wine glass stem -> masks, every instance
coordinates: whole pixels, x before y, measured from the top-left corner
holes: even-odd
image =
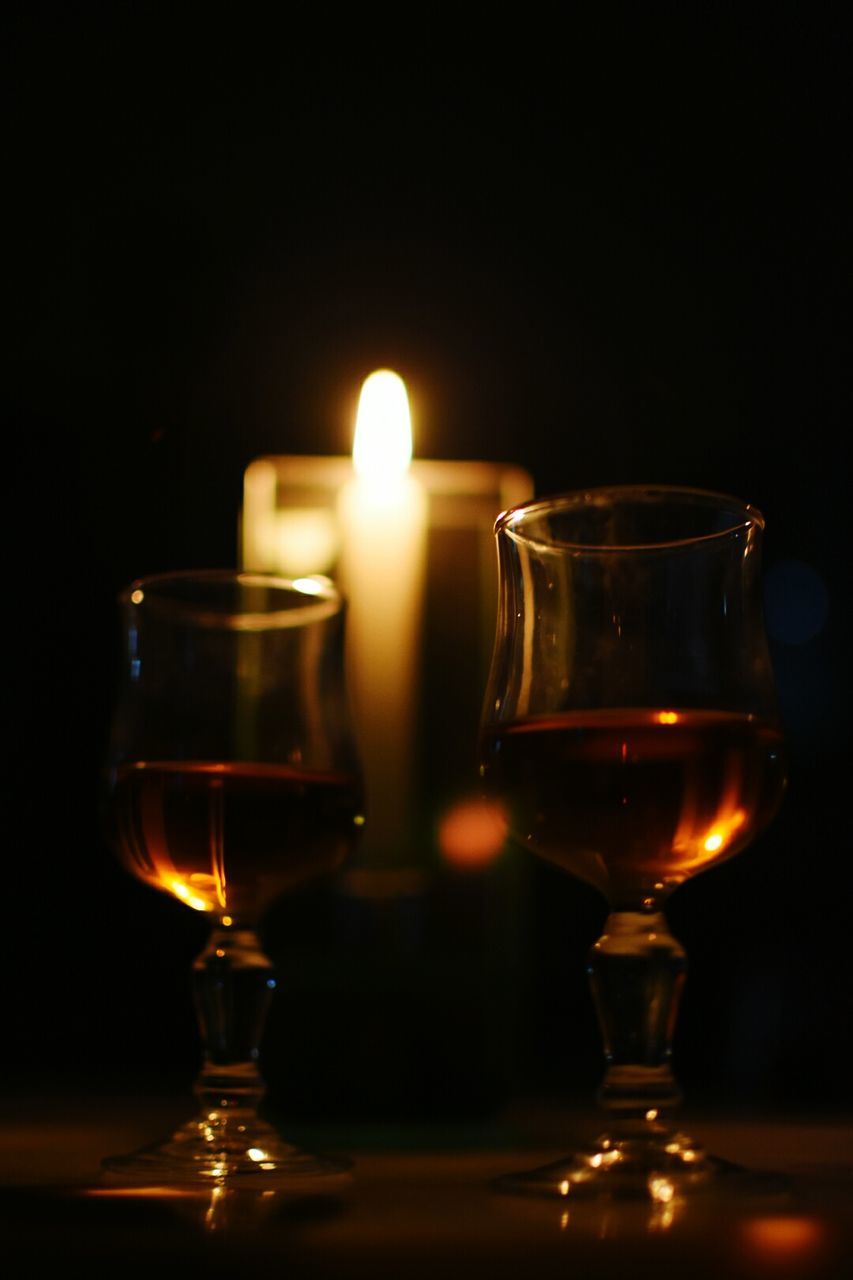
[[[604,1042],[606,1071],[598,1096],[602,1107],[622,1119],[655,1121],[663,1112],[677,1105],[681,1095],[670,1066],[672,1036],[685,972],[685,952],[669,931],[663,912],[619,911],[610,913],[603,934],[589,952],[588,971]]]
[[[275,984],[272,965],[262,950],[254,930],[229,928],[219,925],[214,928],[205,950],[194,961],[194,986],[196,1005],[204,1048],[203,1068],[195,1087],[204,1107],[254,1110],[264,1093],[264,1084],[258,1068],[259,1046],[265,1016]]]

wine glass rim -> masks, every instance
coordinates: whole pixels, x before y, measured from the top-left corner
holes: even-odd
[[[529,500],[504,511],[496,518],[494,534],[504,533],[515,541],[542,550],[569,550],[581,553],[605,553],[646,552],[709,543],[728,538],[734,533],[754,529],[763,530],[765,526],[764,516],[759,509],[728,493],[675,485],[656,484],[652,485],[623,485],[590,487]],[[607,501],[628,500],[650,501],[658,497],[680,498],[686,501],[694,500],[697,506],[706,505],[728,506],[741,512],[741,519],[734,518],[727,527],[707,533],[680,538],[618,543],[598,543],[556,538],[545,540],[529,535],[516,526],[529,518],[549,510],[566,510],[573,507],[604,505]]]
[[[118,594],[119,605],[135,607],[144,604],[159,616],[180,621],[190,620],[197,626],[239,631],[261,631],[296,628],[325,620],[344,610],[344,598],[331,580],[321,575],[306,575],[293,579],[273,574],[249,571],[207,569],[203,570],[181,570],[143,576],[133,581]],[[286,608],[236,610],[212,608],[190,600],[156,594],[159,588],[182,584],[263,587],[304,597],[304,604]]]

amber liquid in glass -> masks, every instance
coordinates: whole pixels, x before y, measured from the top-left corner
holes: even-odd
[[[304,771],[290,766],[244,762],[170,761],[141,761],[117,767],[112,778],[112,816],[115,842],[130,871],[143,881],[168,892],[195,909],[233,917],[234,922],[256,921],[260,912],[281,893],[299,882],[337,868],[351,849],[361,823],[360,790],[356,778],[345,774]]]
[[[519,842],[602,890],[616,907],[637,907],[644,896],[675,885],[747,845],[775,814],[786,782],[781,737],[776,725],[751,715],[716,711],[617,709],[575,711],[512,722],[489,730],[483,742],[484,775],[490,788],[504,799],[512,834]]]

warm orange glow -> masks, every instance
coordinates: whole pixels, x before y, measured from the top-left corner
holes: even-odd
[[[168,1187],[155,1185],[149,1186],[142,1185],[131,1187],[117,1187],[113,1188],[101,1187],[85,1188],[79,1193],[87,1198],[102,1198],[106,1199],[123,1198],[162,1198],[166,1199],[181,1198],[196,1198],[201,1194],[198,1189]]]
[[[139,762],[117,769],[115,806],[120,819],[120,850],[131,871],[144,881],[167,892],[194,910],[216,916],[226,928],[282,891],[286,885],[320,870],[323,859],[329,867],[341,861],[350,832],[347,808],[313,810],[310,823],[302,810],[333,790],[346,790],[353,809],[358,800],[348,775],[303,770],[295,765],[251,762],[178,761],[174,762]],[[288,838],[304,830],[292,855],[289,846],[278,855],[275,845],[243,838],[243,823],[254,823],[253,810],[273,805]],[[226,875],[226,815],[232,810],[238,816],[230,828],[241,853]],[[244,846],[253,849],[250,857],[243,853]]]
[[[705,838],[703,844],[704,849],[710,853],[718,852],[727,846],[736,832],[743,826],[747,815],[743,809],[735,809],[727,813],[722,807],[714,823],[714,828]]]
[[[439,846],[446,861],[461,867],[472,868],[486,866],[499,854],[507,835],[508,825],[505,811],[499,802],[475,797],[462,799],[444,814],[439,826]]]
[[[204,912],[212,910],[214,903],[199,896],[184,883],[177,879],[172,879],[167,886],[173,894],[195,910]]]
[[[144,594],[142,590],[137,589],[131,593],[131,599],[132,603],[137,604],[141,604],[144,598]]]
[[[687,870],[704,865],[710,859],[726,851],[747,821],[748,814],[742,806],[744,782],[739,761],[734,757],[730,763],[724,787],[711,821],[701,815],[701,806],[689,803],[690,797],[686,795],[682,815],[673,840],[673,850],[678,855],[682,867]]]
[[[757,1218],[744,1222],[741,1229],[748,1245],[756,1252],[768,1258],[802,1257],[817,1250],[826,1242],[825,1225],[817,1219],[806,1217],[778,1217]]]
[[[666,710],[658,713],[657,718],[660,724],[674,724],[678,722],[679,718],[678,714],[674,711]]]

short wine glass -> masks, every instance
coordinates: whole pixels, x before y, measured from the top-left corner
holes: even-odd
[[[561,495],[509,510],[497,520],[500,613],[482,726],[481,771],[488,787],[503,800],[515,841],[597,888],[610,903],[605,932],[591,950],[588,970],[604,1042],[606,1069],[599,1096],[610,1125],[590,1146],[553,1165],[507,1179],[506,1189],[563,1196],[584,1191],[667,1196],[719,1182],[724,1165],[671,1125],[670,1115],[680,1096],[670,1065],[672,1033],[685,970],[684,950],[670,933],[662,908],[669,894],[688,878],[744,848],[773,817],[785,787],[785,768],[760,600],[759,565],[764,518],[754,508],[726,495],[666,487],[616,487]]]
[[[115,850],[133,875],[212,919],[211,938],[194,965],[194,990],[204,1046],[203,1068],[196,1084],[200,1113],[164,1143],[104,1163],[114,1174],[163,1184],[280,1185],[341,1173],[345,1164],[307,1154],[286,1142],[257,1112],[265,1088],[257,1065],[262,1023],[276,979],[254,931],[269,904],[307,879],[334,870],[349,853],[363,819],[360,778],[346,700],[343,673],[343,600],[326,579],[287,580],[257,574],[206,571],[170,574],[139,580],[122,593],[121,684],[112,726],[109,765],[108,814]]]

